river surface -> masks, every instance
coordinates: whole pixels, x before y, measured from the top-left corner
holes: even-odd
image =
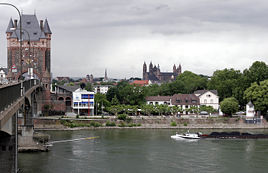
[[[95,173],[173,173],[189,173],[193,172],[208,173],[212,173],[216,172],[223,173],[262,173],[268,171],[268,139],[212,139],[190,140],[174,140],[169,137],[177,132],[185,132],[185,130],[145,129],[98,129],[96,130],[64,131],[48,131],[44,132],[51,135],[51,141],[62,140],[99,136],[99,138],[54,144],[49,152],[37,153],[19,153],[19,167],[23,173],[86,173],[90,172]],[[268,130],[244,130],[244,132],[264,133],[268,134]]]

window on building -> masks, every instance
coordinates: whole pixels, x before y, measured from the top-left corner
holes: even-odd
[[[179,103],[182,101],[180,99],[176,99],[176,102]]]
[[[81,97],[83,99],[94,99],[94,95],[92,94],[82,94]]]
[[[192,100],[192,103],[197,103],[197,100]]]
[[[152,102],[148,103],[152,105],[154,103]]]
[[[211,98],[210,103],[213,103],[213,99],[212,100]]]
[[[207,101],[208,100],[204,99],[204,103],[207,103]]]
[[[155,102],[155,105],[158,105],[158,102]]]

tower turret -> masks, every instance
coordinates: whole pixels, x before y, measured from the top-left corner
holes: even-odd
[[[177,73],[180,74],[181,74],[182,70],[181,68],[181,64],[179,64],[179,66],[177,70]]]
[[[144,61],[143,68],[143,74],[147,72],[147,66],[145,62]]]
[[[152,60],[149,65],[149,72],[152,72],[153,71],[153,67]]]
[[[176,65],[174,63],[173,69],[173,73],[176,74],[177,72]]]

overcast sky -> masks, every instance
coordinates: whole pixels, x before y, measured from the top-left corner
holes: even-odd
[[[53,77],[60,76],[84,76],[91,73],[96,77],[104,76],[105,67],[108,72],[108,77],[117,78],[142,77],[142,66],[145,60],[148,66],[151,60],[155,65],[159,64],[161,71],[171,71],[174,64],[181,64],[183,71],[188,70],[198,74],[212,75],[216,69],[233,68],[240,70],[247,68],[256,60],[268,63],[268,0],[156,0],[57,0],[0,0],[0,2],[8,2],[14,4],[26,14],[34,14],[35,10],[38,20],[47,18],[52,32],[52,69]],[[0,6],[0,64],[5,67],[7,63],[5,33],[10,17],[18,19],[18,15],[13,7]]]

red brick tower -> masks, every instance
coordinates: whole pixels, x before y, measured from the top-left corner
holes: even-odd
[[[45,103],[50,102],[50,95],[51,73],[51,37],[52,33],[46,18],[44,23],[41,19],[39,24],[36,15],[27,15],[23,14],[21,17],[22,25],[22,60],[21,62],[19,50],[20,46],[19,40],[20,34],[19,21],[10,19],[9,24],[6,31],[7,39],[7,48],[8,76],[9,80],[17,80],[22,77],[26,79],[35,78],[40,79],[44,87],[44,97]],[[33,73],[30,72],[33,71]]]

